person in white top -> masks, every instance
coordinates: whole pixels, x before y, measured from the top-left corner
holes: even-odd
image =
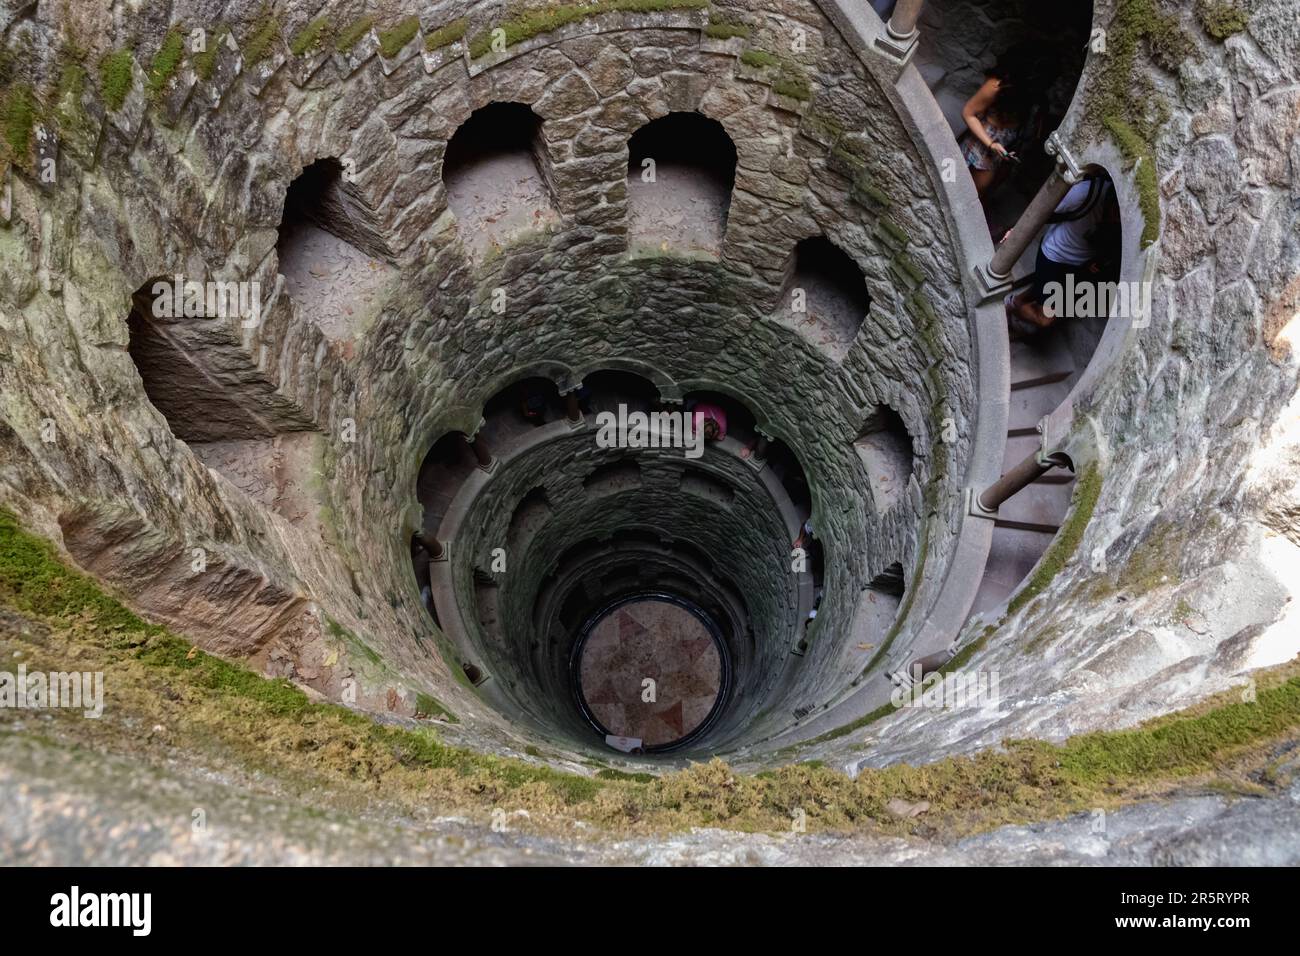
[[[1113,185],[1105,172],[1098,172],[1073,185],[1057,206],[1041,241],[1031,285],[1018,295],[1008,295],[1004,302],[1013,332],[1028,334],[1048,327],[1059,317],[1046,305],[1054,288],[1063,288],[1071,275],[1086,281],[1097,278],[1099,260],[1105,257],[1107,233],[1103,226],[1113,205]]]

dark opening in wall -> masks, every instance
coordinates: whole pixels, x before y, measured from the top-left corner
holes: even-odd
[[[734,183],[737,156],[735,146],[721,124],[696,112],[673,112],[640,128],[629,140],[628,205],[629,244],[633,246],[664,248],[677,252],[694,252],[720,256]]]
[[[998,234],[1013,224],[1051,171],[1052,159],[1043,148],[1043,139],[1058,127],[1076,91],[1092,43],[1093,3],[1089,0],[1066,0],[1034,4],[1031,17],[1023,0],[950,0],[944,3],[928,3],[923,6],[915,64],[949,123],[955,138],[969,137],[961,109],[986,80],[988,71],[1011,50],[1028,50],[1030,60],[1014,71],[1026,80],[1020,85],[1031,92],[1022,136],[1009,145],[1022,161],[999,170],[998,185],[988,192],[987,212],[991,229]],[[1032,267],[1032,250],[1027,264]]]
[[[146,396],[167,421],[174,436],[185,441],[198,459],[257,501],[309,532],[319,532],[319,502],[312,488],[320,451],[320,436],[293,406],[277,396],[269,382],[259,378],[250,358],[240,348],[227,318],[164,317],[155,310],[154,283],[147,283],[134,295],[128,321],[128,351],[139,373]]]
[[[476,467],[476,461],[462,432],[449,432],[440,437],[432,446],[421,465],[417,480],[416,495],[424,508],[424,530],[436,534],[442,518],[460,486]]]
[[[565,413],[564,402],[554,381],[541,377],[533,376],[515,382],[498,392],[485,403],[483,410],[485,424],[480,433],[495,447],[510,441],[514,436],[528,432],[532,428],[563,417]]]
[[[880,405],[868,419],[854,445],[865,467],[878,511],[883,512],[891,508],[901,500],[914,469],[914,457],[912,439],[901,417],[890,406]]]
[[[449,207],[457,218],[460,238],[475,256],[480,256],[493,246],[502,244],[519,232],[544,229],[559,221],[549,181],[549,161],[542,133],[542,121],[526,104],[503,102],[490,104],[475,111],[448,141],[442,172]]]
[[[791,326],[837,361],[847,353],[870,307],[870,300],[862,271],[854,260],[823,236],[803,239],[797,244],[787,269],[789,277],[777,317],[784,324]]]
[[[607,369],[588,374],[584,379],[587,410],[597,415],[604,410],[617,414],[620,405],[626,405],[629,411],[649,411],[659,404],[659,391],[653,382],[634,372],[614,369]]]
[[[896,597],[901,598],[905,590],[905,580],[903,567],[900,562],[895,562],[873,578],[868,585],[869,589]]]
[[[174,436],[190,443],[273,437],[278,429],[242,401],[253,388],[240,389],[239,370],[226,368],[221,359],[233,343],[226,325],[219,319],[193,318],[164,319],[155,314],[151,283],[147,283],[134,297],[128,319],[129,342],[128,351],[139,373],[148,399],[166,419]]]
[[[277,244],[280,273],[285,276],[288,291],[305,316],[333,340],[353,339],[374,320],[391,287],[394,271],[386,260],[390,252],[371,216],[348,191],[341,161],[326,157],[311,164],[288,186]]]

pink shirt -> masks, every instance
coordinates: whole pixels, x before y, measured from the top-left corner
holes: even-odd
[[[693,412],[693,420],[694,428],[702,433],[703,424],[705,419],[711,419],[716,423],[718,431],[716,439],[720,440],[726,436],[727,426],[726,412],[717,405],[701,402],[696,405]]]

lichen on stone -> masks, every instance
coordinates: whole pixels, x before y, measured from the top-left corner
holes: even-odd
[[[682,9],[702,9],[708,5],[708,0],[599,0],[585,5],[567,4],[526,11],[510,19],[488,27],[469,40],[470,57],[478,59],[491,51],[494,31],[500,30],[507,48],[532,37],[553,31],[567,25],[591,17],[610,12],[661,12]]]

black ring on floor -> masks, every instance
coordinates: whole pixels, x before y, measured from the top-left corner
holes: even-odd
[[[675,605],[687,611],[702,624],[717,648],[720,660],[718,693],[710,711],[699,725],[686,735],[666,744],[643,747],[645,753],[667,753],[682,748],[697,739],[711,727],[719,715],[730,692],[732,675],[730,654],[719,628],[708,613],[692,602],[665,591],[647,590],[627,594],[605,605],[588,617],[582,627],[570,653],[569,668],[572,688],[576,704],[586,720],[603,737],[612,734],[597,718],[583,695],[580,673],[582,652],[594,627],[611,613],[626,604],[649,600],[655,600]]]

